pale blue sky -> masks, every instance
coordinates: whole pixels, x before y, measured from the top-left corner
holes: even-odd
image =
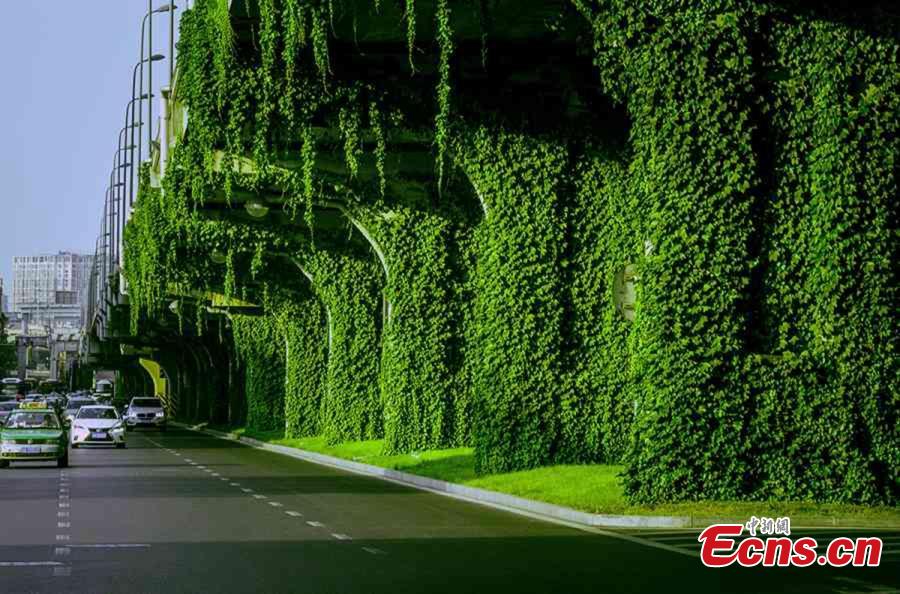
[[[12,257],[65,250],[91,252],[99,229],[104,196],[119,131],[124,124],[124,111],[131,94],[131,74],[140,52],[140,24],[148,5],[146,0],[0,0],[0,165],[0,274],[8,288],[12,285]],[[155,16],[154,45],[157,52],[168,54],[168,14]],[[168,78],[168,62],[158,62],[154,71],[154,87]],[[155,7],[167,0],[154,0]]]

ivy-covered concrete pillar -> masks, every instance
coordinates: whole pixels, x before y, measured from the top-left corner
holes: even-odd
[[[379,338],[381,319],[381,305],[382,275],[374,259],[321,250],[296,255],[295,262],[311,282],[313,290],[323,304],[326,318],[327,372],[320,420],[322,433],[329,443],[378,438],[383,436],[382,406],[379,395],[378,378],[381,353]]]
[[[895,36],[873,36],[870,30],[847,23],[799,17],[789,22],[775,20],[765,40],[771,48],[772,69],[782,75],[767,84],[767,102],[780,106],[771,113],[772,197],[766,212],[766,238],[761,259],[764,266],[762,342],[770,356],[754,362],[749,371],[757,386],[753,442],[753,496],[760,498],[808,498],[889,504],[900,499],[900,389],[896,339],[898,331],[895,312],[898,295],[896,279],[897,159],[900,150],[900,67],[896,59],[900,46]]]
[[[245,380],[247,404],[247,412],[246,423],[248,428],[261,431],[280,430],[284,428],[285,366],[285,343],[274,317],[268,314],[257,316],[230,314],[237,353],[245,365]]]
[[[386,284],[387,316],[384,327],[381,367],[381,394],[384,405],[385,449],[388,454],[462,445],[468,441],[468,391],[460,377],[462,370],[463,326],[461,296],[461,263],[452,259],[456,250],[450,244],[455,241],[458,223],[424,203],[415,207],[397,205],[362,208],[355,212],[383,251]]]
[[[484,220],[476,231],[478,246],[474,311],[475,341],[472,358],[476,468],[479,472],[501,472],[538,466],[550,460],[559,429],[559,402],[566,383],[561,362],[563,313],[564,309],[562,279],[565,238],[565,223],[559,190],[568,158],[565,149],[548,141],[501,130],[481,128],[468,137],[460,155],[461,164],[483,206]]]
[[[324,396],[327,367],[327,322],[323,307],[309,289],[294,294],[275,289],[265,306],[272,314],[285,341],[285,400],[284,404],[285,424],[285,437],[294,438],[319,435],[321,431],[321,409]]]
[[[631,120],[631,187],[640,215],[639,230],[644,247],[637,269],[640,279],[635,312],[632,361],[637,386],[634,434],[627,457],[626,491],[634,500],[647,502],[701,498],[729,499],[741,496],[746,475],[747,387],[739,376],[747,332],[746,298],[751,268],[752,205],[759,182],[757,157],[754,148],[752,56],[750,50],[754,18],[746,2],[726,1],[672,6],[662,17],[646,7],[623,14],[599,11],[594,29],[601,34],[596,46],[601,82],[625,101]]]
[[[637,226],[641,214],[627,185],[626,158],[621,152],[605,149],[590,148],[578,159],[574,172],[574,196],[569,208],[569,265],[565,271],[570,309],[568,329],[568,368],[571,375],[571,388],[563,392],[560,413],[561,430],[553,460],[562,463],[620,463],[630,441],[635,402],[629,339],[633,325],[637,280],[636,265],[645,249]]]

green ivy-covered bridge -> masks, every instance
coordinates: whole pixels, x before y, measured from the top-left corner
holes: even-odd
[[[108,314],[92,320],[94,363],[119,367],[124,390],[145,390],[138,357],[153,359],[166,371],[171,408],[181,419],[284,430],[289,437],[324,435],[329,442],[382,438],[389,454],[471,444],[479,473],[493,473],[559,463],[624,463],[626,492],[640,502],[714,499],[783,499],[896,504],[900,465],[897,299],[897,206],[900,109],[899,22],[889,3],[855,8],[839,3],[647,0],[198,0],[181,18],[176,82],[167,96],[159,149],[141,170],[138,198],[124,231],[121,283],[115,265],[100,274],[103,292],[115,292]]]

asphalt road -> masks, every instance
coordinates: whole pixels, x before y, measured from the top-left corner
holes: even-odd
[[[621,535],[596,534],[538,521],[369,478],[361,477],[186,431],[171,430],[167,433],[130,432],[128,450],[72,450],[71,468],[63,471],[48,465],[23,465],[0,471],[0,593],[19,592],[210,592],[363,593],[442,592],[465,593],[687,592],[900,593],[900,533],[882,533],[888,552],[880,568],[706,569],[694,554],[696,533],[681,531],[646,531]]]

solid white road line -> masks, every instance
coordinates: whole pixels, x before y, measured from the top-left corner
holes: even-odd
[[[146,548],[150,548],[153,546],[149,544],[136,544],[126,543],[124,544],[77,544],[67,545],[71,548],[109,549],[123,549]]]
[[[30,561],[26,562],[20,561],[8,562],[4,562],[0,561],[0,567],[31,567],[50,566],[55,567],[64,565],[60,562],[50,561]]]

